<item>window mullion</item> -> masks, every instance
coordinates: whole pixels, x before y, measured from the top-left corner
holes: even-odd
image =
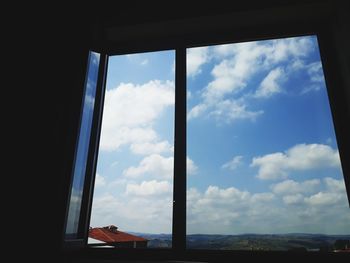
[[[186,247],[186,119],[187,121],[186,114],[186,48],[176,48],[175,71],[175,126],[175,140],[174,159],[174,180],[173,225],[173,248],[176,254],[184,252]]]

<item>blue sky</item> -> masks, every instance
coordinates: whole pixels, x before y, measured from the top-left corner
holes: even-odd
[[[339,157],[316,38],[311,36],[187,49],[187,109],[188,113],[187,142],[188,185],[187,200],[187,233],[227,234],[254,233],[283,233],[298,232],[336,234],[350,233],[350,212],[347,203]],[[121,230],[152,233],[170,233],[172,222],[172,198],[174,99],[174,50],[110,57],[107,78],[107,85],[92,213],[91,226],[117,225]]]

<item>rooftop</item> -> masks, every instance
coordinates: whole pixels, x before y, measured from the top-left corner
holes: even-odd
[[[109,226],[93,228],[90,228],[89,233],[89,237],[95,239],[108,243],[132,242],[135,241],[148,241],[147,239],[130,234],[129,234],[125,232],[119,231],[117,227],[113,225],[109,225]]]

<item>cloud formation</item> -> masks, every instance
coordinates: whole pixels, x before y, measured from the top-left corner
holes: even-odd
[[[121,83],[118,87],[106,91],[104,108],[100,144],[100,149],[106,151],[113,151],[125,144],[138,143],[156,142],[157,138],[157,134],[153,128],[154,122],[162,113],[168,107],[174,105],[175,96],[174,93],[174,83],[170,81],[164,81],[154,80],[142,85],[135,85],[131,83]]]
[[[272,192],[252,193],[248,191],[238,189],[234,187],[222,188],[212,185],[208,186],[205,190],[201,191],[196,188],[190,188],[187,192],[187,229],[189,233],[211,234],[268,233],[274,234],[279,233],[304,232],[309,233],[344,234],[344,229],[350,229],[350,212],[348,209],[346,194],[343,180],[328,177],[322,180],[316,179],[297,182],[288,180],[278,185],[271,185]],[[338,186],[342,186],[342,190],[337,189]],[[332,188],[327,186],[332,184]],[[288,185],[291,189],[287,189]]]
[[[298,70],[307,68],[311,82],[321,82],[323,74],[319,63],[317,62],[306,65],[304,60],[314,49],[314,45],[311,38],[307,37],[299,37],[264,41],[239,43],[214,46],[206,50],[206,56],[216,63],[211,70],[212,79],[200,92],[201,100],[189,110],[188,115],[189,120],[203,116],[213,116],[217,119],[231,122],[237,119],[246,119],[253,120],[258,116],[262,114],[264,110],[250,110],[251,105],[247,96],[241,92],[252,86],[251,82],[257,77],[264,76],[260,83],[252,94],[254,98],[269,98],[275,94],[283,92],[282,84],[289,79],[289,75]],[[189,52],[200,52],[195,49],[189,49]],[[193,61],[205,61],[205,59],[199,60]]]
[[[284,73],[283,68],[282,70],[281,66],[270,71],[267,76],[263,79],[260,85],[256,91],[255,96],[256,97],[261,98],[259,97],[265,98],[270,97],[275,94],[281,92],[281,88],[279,82],[283,77]]]
[[[298,144],[284,152],[277,152],[258,157],[254,157],[251,164],[251,167],[258,167],[258,171],[257,178],[264,180],[279,179],[283,179],[288,177],[289,172],[294,171],[303,171],[331,167],[340,167],[340,160],[338,150],[334,149],[327,145],[319,144]]]
[[[233,159],[226,163],[222,165],[222,169],[224,169],[235,170],[238,166],[242,164],[242,162],[243,156],[238,155],[238,156],[233,157]]]
[[[209,48],[207,47],[199,47],[197,48],[192,48],[187,50],[186,64],[187,76],[194,77],[199,74],[201,73],[201,66],[206,63],[208,62],[209,58],[208,54]]]
[[[156,178],[164,178],[169,179],[173,178],[174,157],[164,157],[158,154],[152,154],[147,156],[140,162],[138,166],[132,166],[123,171],[123,175],[130,178],[139,178],[145,176],[150,176]],[[187,156],[187,171],[188,175],[194,174],[197,172],[198,168],[193,161]]]
[[[144,181],[140,184],[132,184],[134,183],[127,184],[126,189],[126,193],[127,195],[131,195],[142,196],[147,197],[151,195],[161,195],[167,193],[172,193],[172,185],[167,181],[162,181],[152,180],[150,181]]]

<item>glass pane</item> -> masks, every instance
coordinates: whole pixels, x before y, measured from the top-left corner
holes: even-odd
[[[74,170],[73,181],[70,199],[68,217],[66,230],[66,234],[72,236],[76,236],[78,231],[79,220],[82,200],[82,196],[88,155],[92,122],[94,107],[94,102],[96,91],[100,56],[98,53],[90,52],[85,90],[83,109],[77,149]]]
[[[187,248],[202,249],[253,250],[282,250],[332,251],[339,248],[339,240],[350,240],[350,215],[337,145],[316,36],[291,38],[192,48],[187,50],[188,121],[187,136],[188,154],[197,168],[194,175],[189,165],[187,180]]]
[[[98,159],[89,236],[89,243],[100,243],[116,247],[148,247],[167,248],[172,246],[172,220],[174,139],[174,102],[175,98],[174,75],[174,51],[156,52],[114,56],[109,58],[107,81]]]

